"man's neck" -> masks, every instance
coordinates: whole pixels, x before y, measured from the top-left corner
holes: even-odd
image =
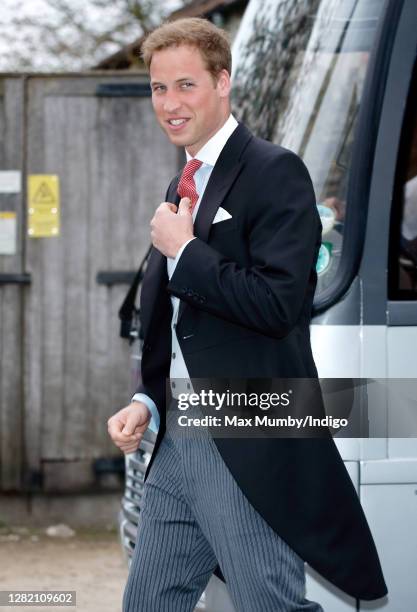
[[[193,149],[189,150],[186,145],[185,147],[185,152],[191,157],[196,157],[198,154],[207,144],[224,126],[230,117],[231,115],[230,109],[228,113],[225,117],[224,117],[221,123],[217,128],[203,144],[199,146],[199,147],[195,152]]]
[[[231,113],[230,113],[221,126],[193,156],[186,150],[187,163],[193,157],[197,157],[202,163],[210,166],[214,166],[223,148],[238,124],[238,123]]]

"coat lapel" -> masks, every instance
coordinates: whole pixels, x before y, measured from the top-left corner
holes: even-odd
[[[211,226],[217,211],[243,168],[243,163],[240,158],[243,151],[252,136],[250,132],[243,124],[239,124],[226,143],[213,169],[198,210],[194,225],[194,235],[207,243]],[[151,323],[163,307],[170,307],[171,303],[166,288],[168,281],[166,259],[155,247],[151,253],[141,293],[141,313],[143,328],[147,334]],[[178,205],[180,199],[177,190],[180,174],[172,182],[168,191],[167,200]],[[178,316],[179,321],[186,306],[185,302],[181,301]]]
[[[211,226],[217,211],[240,172],[244,163],[236,160],[234,164],[227,167],[223,167],[217,162],[212,172],[201,202],[196,218],[194,226],[194,234],[203,241],[207,242]]]
[[[211,226],[217,211],[235,182],[243,167],[244,163],[240,158],[243,150],[249,141],[252,135],[243,124],[239,125],[230,137],[223,149],[215,165],[211,174],[198,210],[194,225],[194,235],[207,243]],[[186,306],[185,302],[181,301],[178,316],[179,321]]]

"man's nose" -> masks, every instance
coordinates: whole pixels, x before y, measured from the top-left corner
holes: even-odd
[[[168,113],[173,113],[179,110],[180,106],[181,106],[180,102],[178,98],[175,94],[170,93],[172,94],[167,93],[164,99],[164,111]]]

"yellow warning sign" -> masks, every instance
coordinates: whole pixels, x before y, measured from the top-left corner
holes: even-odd
[[[31,237],[49,237],[59,235],[60,227],[60,208],[59,177],[56,175],[29,175],[28,180],[28,235]]]

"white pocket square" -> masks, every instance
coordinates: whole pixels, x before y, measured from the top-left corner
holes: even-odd
[[[213,224],[233,218],[231,214],[221,207],[219,207],[213,221]]]

